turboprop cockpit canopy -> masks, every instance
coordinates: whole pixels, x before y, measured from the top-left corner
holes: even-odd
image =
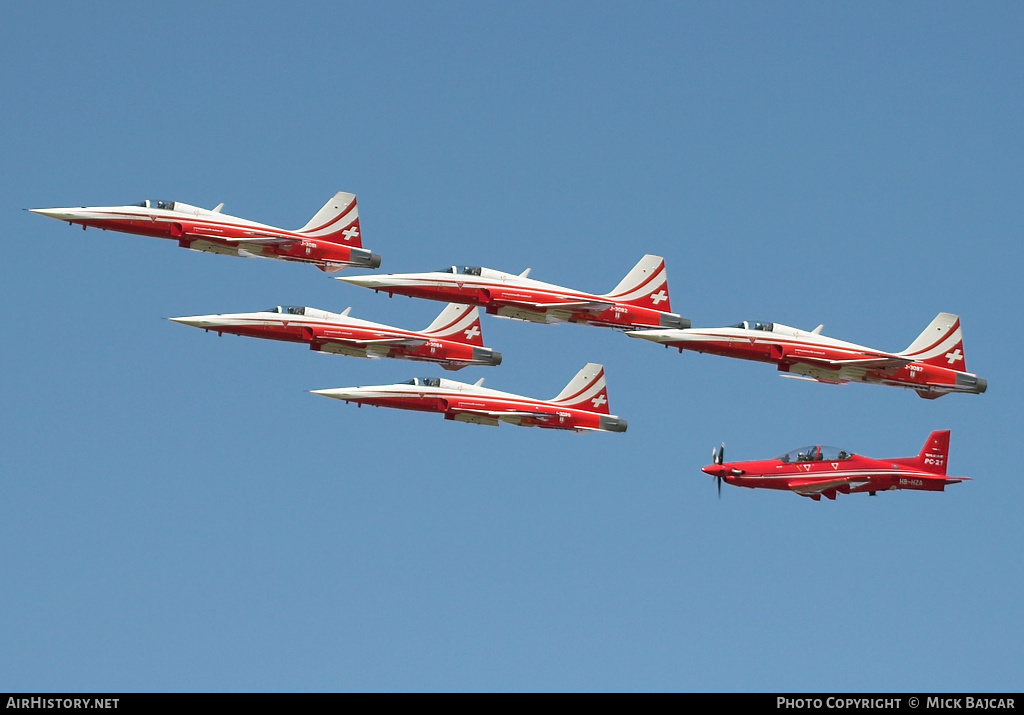
[[[820,445],[816,445],[793,450],[777,458],[785,464],[803,462],[826,461],[839,461],[850,459],[854,454],[845,450],[833,447]]]

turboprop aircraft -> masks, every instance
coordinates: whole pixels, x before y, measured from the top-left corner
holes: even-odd
[[[835,384],[854,382],[880,384],[913,389],[923,398],[934,399],[951,392],[984,393],[988,382],[966,371],[959,315],[940,313],[906,350],[896,353],[881,351],[821,335],[822,325],[808,332],[777,323],[745,322],[722,328],[696,328],[677,330],[651,330],[627,332],[627,336],[661,343],[669,347],[763,362],[774,362],[783,376]]]
[[[250,313],[224,314],[170,318],[175,322],[210,331],[308,344],[311,350],[365,358],[395,358],[434,362],[449,370],[457,370],[470,365],[498,366],[502,359],[501,354],[483,345],[479,313],[476,308],[458,304],[449,304],[428,327],[421,331],[405,330],[351,317],[349,307],[339,314],[303,306],[277,306],[268,310]]]
[[[451,267],[436,272],[342,277],[337,280],[387,293],[476,305],[497,316],[542,323],[571,322],[625,329],[660,327],[687,328],[691,322],[671,312],[664,258],[646,254],[609,294],[599,295],[581,292],[528,278],[530,268],[517,275],[482,267]]]
[[[873,497],[879,491],[900,489],[934,491],[944,491],[946,485],[967,481],[969,477],[946,477],[950,431],[932,431],[918,456],[887,459],[871,459],[837,448],[817,445],[794,450],[772,460],[725,463],[724,458],[724,444],[713,452],[713,463],[701,470],[716,478],[720,497],[722,481],[736,486],[787,490],[818,501],[823,496],[834,501],[837,492],[846,494],[866,492]]]
[[[311,391],[316,394],[358,404],[442,413],[445,419],[496,426],[501,422],[523,426],[582,431],[601,431],[626,432],[628,422],[609,413],[607,392],[603,366],[589,362],[553,400],[541,400],[485,388],[482,378],[472,385],[441,378],[417,378],[398,384],[364,387],[337,388]]]
[[[90,227],[176,240],[180,247],[217,254],[278,259],[312,264],[329,273],[348,267],[378,268],[381,262],[381,257],[362,247],[356,195],[338,191],[303,228],[291,231],[220,213],[224,204],[208,210],[180,202],[145,200],[138,204],[126,206],[30,209],[34,213],[82,226],[83,230]]]

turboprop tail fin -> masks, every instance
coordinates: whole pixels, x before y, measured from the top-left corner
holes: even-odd
[[[947,468],[950,434],[950,430],[934,431],[930,434],[918,456],[891,460],[898,464],[903,465],[934,473],[938,475],[945,476],[947,472]]]

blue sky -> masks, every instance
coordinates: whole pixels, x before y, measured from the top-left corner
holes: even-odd
[[[0,12],[0,173],[8,328],[1,346],[0,690],[396,690],[1019,691],[1024,654],[1020,379],[1024,77],[1024,8],[1014,3],[646,4],[311,4],[299,11],[274,4],[6,4]],[[464,369],[457,378],[536,397],[553,397],[586,361],[605,364],[612,411],[630,421],[628,433],[590,435],[452,423],[433,415],[355,408],[306,391],[442,374],[432,366],[316,355],[297,346],[201,333],[163,318],[300,303],[410,328],[426,326],[442,306],[348,287],[307,266],[188,253],[168,241],[70,228],[20,209],[175,199],[284,227],[299,227],[338,189],[358,193],[365,243],[396,273],[475,263],[599,293],[609,290],[645,252],[666,256],[674,310],[701,326],[772,320],[883,349],[904,349],[940,310],[961,314],[968,368],[990,381],[987,394],[923,401],[910,391],[855,385],[838,387],[781,380],[770,366],[665,350],[602,329],[484,319],[484,339],[506,356],[501,367]],[[932,429],[952,429],[950,473],[974,477],[942,494],[899,492],[816,503],[784,493],[725,488],[720,501],[702,467],[723,439],[731,459],[757,459],[818,442],[877,457],[915,455]]]

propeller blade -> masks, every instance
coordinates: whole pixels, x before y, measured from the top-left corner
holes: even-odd
[[[718,495],[719,501],[721,498],[721,488],[722,480],[721,476],[716,478],[717,484]]]

